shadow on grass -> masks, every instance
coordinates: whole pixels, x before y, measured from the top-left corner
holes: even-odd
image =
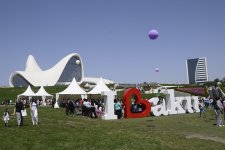
[[[150,120],[150,119],[146,121],[151,122],[155,120]]]
[[[148,128],[155,128],[157,126],[153,125],[147,125]]]

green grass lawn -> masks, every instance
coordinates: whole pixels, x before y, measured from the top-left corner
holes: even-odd
[[[24,120],[24,126],[20,128],[17,125],[15,116],[10,116],[11,118],[8,128],[4,127],[3,122],[0,127],[0,149],[4,150],[27,149],[45,150],[50,149],[54,150],[73,149],[77,150],[81,149],[94,150],[108,150],[112,149],[121,150],[141,150],[154,149],[158,150],[161,149],[165,150],[172,149],[183,150],[200,149],[204,150],[209,149],[225,149],[225,127],[218,127],[214,125],[215,121],[213,111],[211,110],[207,110],[207,118],[199,118],[199,113],[154,117],[149,117],[137,119],[131,119],[113,120],[107,121],[99,119],[94,119],[78,116],[66,116],[64,113],[64,109],[51,109],[48,107],[41,107],[39,113],[40,124],[37,126],[33,126],[29,114]],[[0,114],[4,112],[4,107],[0,107]],[[11,105],[10,109],[11,113],[13,109]]]

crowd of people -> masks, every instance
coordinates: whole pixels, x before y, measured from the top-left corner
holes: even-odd
[[[65,110],[65,114],[69,116],[70,115],[80,115],[86,117],[94,118],[98,118],[104,115],[104,100],[100,98],[96,100],[92,99],[81,99],[73,100],[69,98],[62,100],[61,105]],[[33,125],[37,125],[39,124],[38,115],[38,109],[41,104],[42,106],[42,101],[34,99],[29,100],[25,99],[18,99],[15,104],[14,110],[15,111],[11,114],[16,116],[17,123],[18,127],[19,127],[23,126],[23,122],[24,118],[27,114],[26,108],[30,109],[31,120]],[[206,108],[210,108],[209,109],[213,108],[215,113],[215,115],[216,125],[220,127],[225,126],[223,123],[224,123],[225,115],[225,97],[204,98],[200,97],[198,105],[200,110],[199,117],[205,117],[206,119],[206,111],[205,113]],[[122,100],[117,98],[118,99],[114,99],[114,112],[118,119],[120,119],[124,118],[124,106]],[[136,104],[134,100],[131,102],[130,111],[133,113],[139,113],[143,111],[143,109],[141,104]],[[10,109],[6,108],[3,114],[3,118],[4,124],[7,128],[9,126],[10,114],[9,110]],[[44,102],[48,102],[47,104],[53,108],[56,101],[55,99],[51,99],[53,100],[46,101]],[[196,110],[193,111],[196,112]]]
[[[225,126],[224,124],[225,116],[225,97],[218,85],[217,84],[215,85],[208,88],[210,89],[207,89],[211,92],[209,92],[210,96],[207,98],[199,98],[199,104],[198,104],[200,111],[200,116],[201,118],[203,114],[204,117],[206,117],[205,108],[209,108],[209,109],[213,108],[215,116],[215,120],[216,122],[215,124],[219,127]]]
[[[69,98],[68,99],[64,99],[62,100],[62,104],[61,106],[65,108],[65,114],[68,115],[75,115],[73,114],[85,116],[92,118],[97,118],[103,115],[103,111],[104,106],[103,106],[104,104],[102,99],[95,100],[93,99],[81,99],[73,100]]]
[[[12,100],[8,99],[4,100],[1,102],[1,105],[8,105],[12,104]]]
[[[65,114],[68,115],[80,115],[85,117],[96,118],[102,117],[104,114],[104,100],[100,98],[96,99],[81,99],[73,100],[69,98],[68,99],[64,99],[61,101],[61,105],[64,109],[65,107]],[[124,118],[124,107],[121,99],[117,98],[118,99],[114,99],[114,112],[118,119],[120,119]],[[134,105],[130,106],[133,107]],[[140,107],[139,110],[140,112]]]
[[[65,114],[68,115],[80,115],[86,117],[94,118],[98,118],[104,115],[104,100],[100,98],[96,100],[92,99],[81,99],[73,100],[69,98],[67,99],[63,99],[61,105],[65,110]],[[33,125],[37,125],[39,124],[38,113],[38,109],[43,103],[41,100],[37,99],[30,99],[32,100],[24,99],[17,99],[13,110],[13,113],[10,114],[9,108],[7,106],[3,114],[3,119],[5,127],[8,127],[10,118],[11,115],[15,115],[17,124],[18,127],[22,127],[24,123],[24,117],[28,116],[27,112],[27,108],[28,109],[30,110],[31,120]],[[115,113],[118,117],[118,119],[122,119],[123,117],[123,110],[122,101],[119,99],[115,99],[115,103],[114,107],[115,109]],[[52,99],[48,105],[50,105],[52,109],[53,107],[54,109],[55,99]]]
[[[71,98],[66,98],[68,99],[63,98],[59,103],[61,107],[65,108],[65,114],[68,115],[79,115],[86,116],[92,118],[96,118],[100,117],[104,115],[104,100],[100,98],[96,99],[77,99],[75,100]],[[116,98],[114,100],[114,112],[118,119],[120,119],[124,118],[124,108],[125,108],[123,104],[122,99]],[[133,101],[136,101],[133,99],[130,107],[130,111],[133,113],[139,113],[143,111],[142,105],[141,104],[137,104]]]
[[[210,109],[213,108],[215,116],[216,125],[219,127],[225,126],[224,124],[225,116],[225,97],[216,97],[210,98],[210,97],[206,99],[202,98],[199,98],[199,104],[198,102],[199,110],[200,110],[199,117],[203,117],[202,116],[206,118],[206,108]]]

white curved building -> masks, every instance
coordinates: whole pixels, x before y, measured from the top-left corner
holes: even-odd
[[[75,53],[73,53],[68,55],[59,61],[56,65],[51,68],[47,70],[42,70],[37,63],[35,59],[32,55],[29,55],[27,60],[26,65],[25,71],[16,71],[10,75],[9,82],[10,86],[13,87],[21,87],[30,85],[35,86],[53,86],[57,84],[69,84],[75,76],[76,81],[79,83],[85,82],[88,83],[92,83],[96,84],[99,80],[99,78],[84,78],[83,67],[82,59],[81,59],[79,54]],[[113,83],[109,80],[103,79],[106,84]],[[77,60],[79,60],[78,63],[77,62],[76,64]]]

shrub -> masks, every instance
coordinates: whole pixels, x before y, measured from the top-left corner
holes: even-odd
[[[188,87],[184,88],[178,88],[175,90],[179,91],[191,94],[192,95],[201,96],[205,96],[206,98],[208,94],[206,89],[203,87]]]

